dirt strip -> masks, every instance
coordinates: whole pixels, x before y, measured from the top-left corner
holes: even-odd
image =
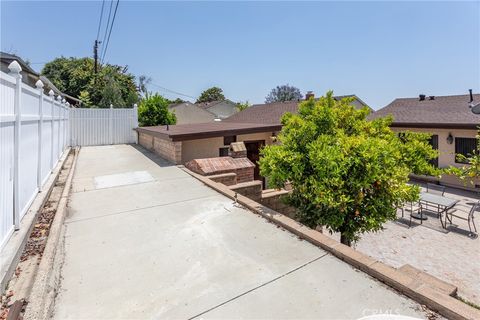
[[[14,311],[17,313],[19,302],[23,307],[21,312],[24,312],[27,305],[31,290],[40,265],[51,229],[65,186],[68,177],[73,164],[74,154],[72,151],[68,156],[63,165],[58,178],[49,196],[44,205],[40,210],[37,219],[28,239],[14,274],[9,283],[4,295],[1,296],[0,315],[0,320],[11,319]],[[15,316],[15,320],[22,315]]]

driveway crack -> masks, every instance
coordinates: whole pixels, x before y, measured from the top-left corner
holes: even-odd
[[[257,286],[229,299],[210,308],[189,318],[189,320],[197,318],[205,314],[225,305],[233,301],[254,291],[270,284],[276,281],[309,265],[315,262],[329,254],[326,252],[320,256],[313,259],[299,266],[280,275],[272,279]]]

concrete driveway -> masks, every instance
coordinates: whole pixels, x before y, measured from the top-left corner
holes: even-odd
[[[126,145],[82,148],[79,155],[66,222],[65,251],[60,292],[55,301],[55,319],[137,319],[242,318],[299,319],[303,318],[354,319],[371,314],[388,313],[425,317],[419,305],[307,242],[301,240],[252,213],[238,206],[178,168],[137,147]]]

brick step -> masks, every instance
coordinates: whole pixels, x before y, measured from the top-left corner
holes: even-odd
[[[437,290],[450,296],[455,296],[457,292],[457,287],[438,278],[427,273],[412,266],[408,264],[406,264],[396,270],[414,279],[417,279],[423,282],[430,287]]]

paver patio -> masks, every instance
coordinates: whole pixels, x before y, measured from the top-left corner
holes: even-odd
[[[132,146],[119,145],[108,147],[87,147],[81,149],[73,182],[73,193],[70,198],[69,215],[66,221],[65,252],[60,291],[56,298],[54,315],[56,319],[81,318],[182,318],[296,318],[356,319],[370,314],[393,313],[425,318],[425,315],[418,304],[307,242],[301,240],[241,207],[201,183],[180,169]]]
[[[436,217],[430,216],[422,225],[418,225],[418,220],[413,219],[412,228],[408,227],[409,214],[405,211],[405,220],[399,217],[398,221],[386,223],[383,231],[376,233],[365,234],[355,246],[356,249],[394,267],[399,267],[407,263],[415,267],[454,285],[458,286],[458,295],[476,304],[480,304],[480,239],[476,237],[468,237],[468,222],[458,219],[454,219],[454,226],[447,225],[447,230],[442,229],[440,222]],[[444,196],[460,200],[455,207],[468,212],[472,203],[478,199],[474,193],[448,188]],[[477,228],[480,232],[480,217],[477,212],[476,220]]]

